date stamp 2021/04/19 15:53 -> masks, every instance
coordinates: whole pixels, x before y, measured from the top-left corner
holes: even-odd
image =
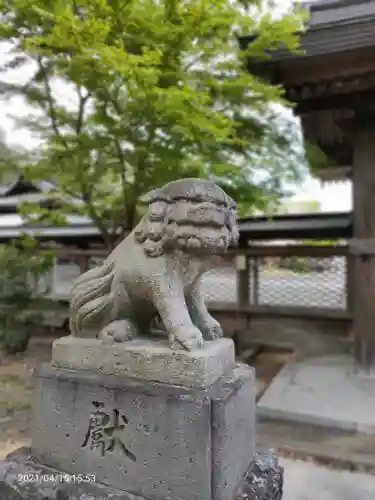
[[[18,474],[17,477],[19,483],[40,484],[74,483],[80,484],[87,483],[94,483],[96,480],[96,474],[86,474],[50,473],[45,473],[41,474],[33,473],[25,473],[23,474]]]

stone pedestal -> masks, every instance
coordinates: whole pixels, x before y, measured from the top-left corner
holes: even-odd
[[[34,452],[41,462],[72,474],[77,472],[86,475],[95,473],[96,481],[155,500],[168,498],[190,500],[226,500],[232,498],[233,492],[249,466],[254,453],[254,378],[252,369],[242,366],[234,369],[208,390],[191,389],[116,376],[110,376],[46,367],[36,373],[36,412],[32,440]]]
[[[56,367],[112,375],[116,374],[142,380],[159,382],[170,385],[175,385],[194,388],[202,388],[209,387],[224,374],[232,369],[235,364],[235,357],[233,340],[224,338],[207,342],[202,350],[191,352],[180,350],[173,351],[169,348],[167,339],[155,338],[156,339],[142,338],[120,344],[103,344],[100,340],[71,337],[69,336],[56,340],[53,345],[52,358],[52,365]]]
[[[245,365],[235,365],[233,343],[227,339],[208,342],[204,350],[190,353],[168,349],[162,341],[151,349],[149,341],[133,341],[120,346],[104,346],[97,341],[68,338],[54,342],[53,366],[43,366],[35,372],[35,409],[31,451],[12,457],[0,467],[0,496],[2,500],[21,499],[99,499],[127,500],[139,497],[154,500],[231,500],[236,497],[254,500],[277,500],[281,499],[282,473],[273,457],[265,457],[255,460],[255,382],[253,369]],[[16,490],[21,496],[11,496]],[[128,369],[133,376],[124,375]]]

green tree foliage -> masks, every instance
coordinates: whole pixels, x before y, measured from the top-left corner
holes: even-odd
[[[36,238],[21,233],[19,240],[0,245],[0,344],[7,352],[12,353],[23,351],[27,348],[30,331],[30,326],[39,320],[39,315],[34,313],[32,307],[34,299],[41,295],[35,286],[40,277],[53,266],[54,252],[48,249],[38,249]],[[14,182],[22,172],[27,162],[28,154],[19,148],[13,148],[8,144],[4,133],[0,131],[0,182],[4,184]]]
[[[35,288],[35,284],[40,276],[51,268],[53,261],[53,252],[46,250],[36,252],[34,239],[24,236],[16,242],[11,242],[0,246],[0,344],[9,353],[21,352],[26,350],[30,334],[30,327],[40,320],[39,316],[33,309],[33,301],[39,294]]]
[[[140,215],[138,201],[140,196],[151,188],[177,178],[196,176],[213,178],[236,198],[242,211],[247,213],[252,206],[263,207],[272,198],[283,193],[283,181],[298,178],[303,162],[302,150],[294,150],[298,136],[287,120],[281,121],[272,103],[283,103],[282,89],[271,85],[248,73],[245,62],[248,57],[266,57],[267,51],[284,46],[295,50],[298,46],[297,32],[301,25],[301,17],[293,13],[274,20],[269,14],[263,14],[255,1],[216,0],[34,0],[1,0],[0,40],[12,43],[12,49],[2,71],[21,70],[29,64],[32,75],[26,84],[2,83],[2,94],[21,93],[36,112],[27,119],[26,125],[44,140],[29,171],[30,176],[56,181],[56,194],[79,196],[84,202],[65,209],[91,216],[110,245],[118,232],[134,225]],[[258,35],[245,52],[240,50],[238,40],[240,35]]]
[[[6,137],[4,131],[0,129],[0,183],[6,184],[7,182],[11,182],[16,179],[17,179],[21,172],[23,167],[27,164],[28,160],[28,155],[24,151],[19,148],[11,147],[7,142]]]

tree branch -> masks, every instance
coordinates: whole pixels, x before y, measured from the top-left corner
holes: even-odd
[[[52,128],[56,135],[61,140],[67,151],[70,151],[68,144],[63,135],[59,129],[56,111],[53,99],[52,92],[47,73],[40,57],[38,57],[38,63],[39,69],[43,77],[44,86],[46,94],[50,120]],[[89,214],[100,231],[105,241],[106,245],[111,245],[111,238],[107,228],[97,213],[92,202],[92,188],[88,188],[78,170],[77,174],[79,178],[79,182],[81,189],[82,199],[86,205]],[[89,92],[83,97],[81,87],[77,86],[77,90],[79,98],[79,107],[75,131],[78,136],[82,130],[85,106],[90,96]],[[78,196],[66,189],[62,190],[70,196]]]
[[[204,52],[202,50],[195,58],[185,65],[183,69],[184,73],[188,72],[188,71],[198,63],[199,63],[202,57],[203,54],[204,56]]]
[[[82,93],[82,87],[78,85],[76,86],[79,99],[79,104],[77,120],[76,124],[75,131],[77,135],[80,134],[81,130],[82,130],[84,117],[85,107],[88,100],[91,96],[91,92],[87,92],[87,94],[83,96]]]
[[[120,142],[117,137],[116,139],[115,137],[115,144],[121,166],[120,169],[120,176],[122,188],[122,194],[124,209],[126,209],[128,205],[128,202],[126,188],[126,169],[125,171],[126,160],[124,152],[122,149]],[[116,231],[118,223],[118,221],[116,221],[114,225],[114,231]],[[126,213],[126,217],[128,220],[128,224],[126,225],[129,225],[128,213]]]
[[[85,181],[82,175],[81,170],[77,169],[77,179],[80,189],[80,193],[74,192],[64,186],[58,185],[58,189],[62,193],[72,198],[79,198],[84,202],[89,216],[93,221],[100,231],[106,245],[110,247],[113,243],[111,236],[107,228],[100,217],[97,213],[94,207],[92,200],[92,187],[89,187]]]
[[[69,147],[64,137],[61,133],[59,129],[57,117],[52,91],[48,77],[47,71],[42,62],[42,58],[38,55],[37,61],[40,73],[43,77],[43,81],[47,99],[48,113],[51,123],[52,128],[57,137],[61,140],[65,148],[69,151]]]
[[[98,215],[93,205],[92,200],[92,189],[87,189],[84,184],[81,186],[82,190],[82,198],[85,203],[87,207],[89,216],[91,217],[96,225],[100,231],[102,235],[106,246],[111,248],[113,244],[113,239],[112,239],[107,227],[105,225],[102,220]]]

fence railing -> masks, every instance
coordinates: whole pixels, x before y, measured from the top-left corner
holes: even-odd
[[[351,271],[350,258],[347,246],[309,245],[258,245],[243,249],[237,249],[229,252],[225,257],[221,266],[207,273],[203,278],[202,289],[206,301],[216,308],[224,307],[239,310],[248,310],[253,313],[288,314],[318,315],[329,316],[349,313],[351,304]],[[72,284],[81,273],[104,260],[107,254],[107,250],[101,249],[79,250],[75,248],[64,248],[57,251],[55,265],[50,274],[42,279],[39,284],[54,298],[64,299],[68,298]]]
[[[271,308],[296,308],[329,311],[348,311],[350,307],[350,291],[351,269],[349,262],[350,257],[346,246],[276,245],[254,247],[247,249],[240,264],[237,279],[243,282],[238,284],[239,294],[238,300],[240,304],[249,304],[253,310],[264,307]]]

